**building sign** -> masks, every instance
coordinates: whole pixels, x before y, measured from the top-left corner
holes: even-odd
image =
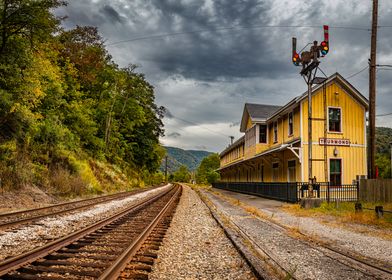
[[[319,143],[320,145],[335,146],[350,146],[350,140],[348,139],[329,138],[319,138]]]

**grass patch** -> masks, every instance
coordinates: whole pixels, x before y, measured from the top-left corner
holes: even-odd
[[[384,213],[383,218],[377,218],[374,210],[368,210],[364,209],[362,212],[356,213],[355,210],[355,202],[341,202],[337,203],[331,202],[332,203],[323,202],[319,208],[307,209],[301,208],[299,204],[289,205],[282,206],[286,212],[288,212],[297,216],[310,217],[324,217],[331,216],[337,218],[339,222],[349,223],[353,223],[365,225],[370,225],[375,226],[381,228],[387,228],[392,229],[392,213]],[[382,205],[385,210],[392,211],[392,203],[362,203],[363,208],[373,209],[377,206]]]

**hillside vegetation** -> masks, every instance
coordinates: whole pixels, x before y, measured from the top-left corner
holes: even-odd
[[[95,27],[79,26],[70,30],[63,30],[60,25],[61,19],[55,17],[50,11],[66,3],[60,0],[37,1],[33,0],[10,0],[0,2],[0,174],[3,189],[14,189],[26,185],[34,185],[56,193],[75,194],[99,192],[110,189],[125,189],[131,184],[138,185],[149,178],[159,168],[164,151],[159,144],[159,136],[163,135],[163,125],[161,120],[165,109],[154,104],[154,89],[132,63],[124,69],[116,65],[105,48],[103,40]]]
[[[392,129],[385,127],[376,127],[376,164],[379,170],[379,176],[383,178],[391,178],[391,153],[392,133]]]
[[[187,167],[188,170],[193,171],[197,169],[201,162],[204,158],[211,154],[211,152],[204,151],[198,150],[184,150],[180,148],[172,147],[164,147],[166,150],[166,154],[168,158],[168,173],[173,173],[177,170],[183,165]],[[165,160],[163,159],[160,169],[163,171],[165,170]]]

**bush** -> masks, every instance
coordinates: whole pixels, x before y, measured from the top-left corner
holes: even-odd
[[[78,174],[71,174],[69,170],[62,168],[57,168],[51,172],[50,177],[50,183],[51,187],[56,195],[64,196],[68,196],[81,195],[86,193],[88,185],[86,183]]]

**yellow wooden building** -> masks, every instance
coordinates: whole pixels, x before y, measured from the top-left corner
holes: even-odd
[[[308,182],[308,105],[307,92],[293,99],[283,106],[277,106],[257,104],[245,104],[241,122],[240,131],[245,134],[220,154],[221,164],[219,171],[223,182]],[[366,112],[368,108],[368,100],[346,80],[340,74],[336,73],[331,76],[321,85],[313,87],[312,94],[312,128],[313,132],[312,141],[313,174],[318,182],[328,182],[332,185],[352,184],[358,177],[367,175],[366,137]]]

